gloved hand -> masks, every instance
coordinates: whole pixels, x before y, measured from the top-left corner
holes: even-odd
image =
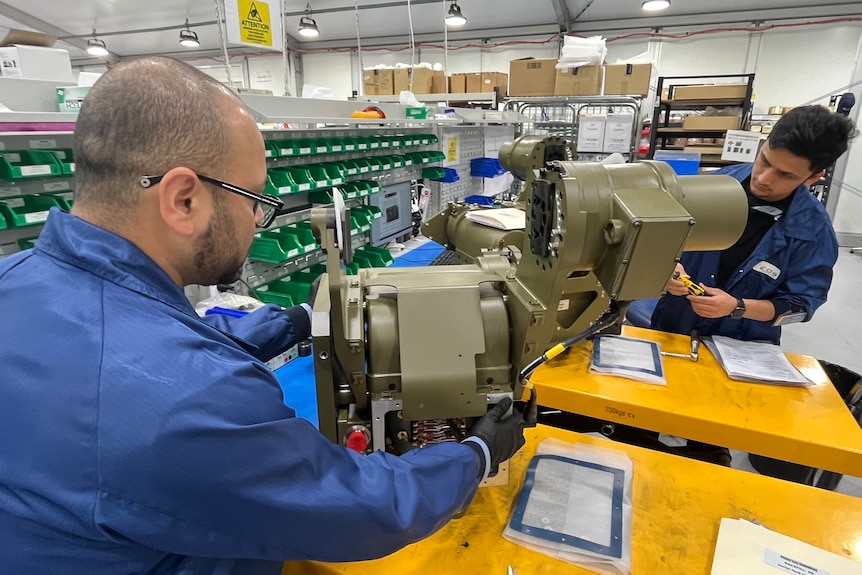
[[[523,431],[528,422],[518,410],[514,409],[510,415],[504,416],[512,405],[512,399],[506,397],[485,414],[473,427],[470,432],[470,436],[463,441],[469,445],[478,443],[472,438],[474,437],[482,441],[488,449],[490,460],[485,462],[490,468],[495,468],[501,463],[511,458],[525,443]]]
[[[321,280],[322,274],[316,277],[313,281],[310,286],[309,294],[306,302],[309,306],[313,307],[314,303],[319,287]]]

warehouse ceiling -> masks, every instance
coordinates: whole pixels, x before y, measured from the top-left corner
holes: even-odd
[[[862,16],[862,2],[831,0],[673,0],[669,9],[656,13],[642,12],[640,0],[459,0],[459,4],[468,22],[464,27],[449,29],[449,43],[549,36],[566,31],[582,35],[602,34],[606,35],[656,31],[671,33],[693,28],[726,26],[747,27],[785,21],[811,21]],[[55,46],[69,49],[75,65],[91,64],[96,60],[85,52],[87,40],[95,29],[115,59],[147,54],[164,54],[193,57],[219,54],[221,45],[218,31],[215,0],[82,0],[74,2],[39,0],[0,0],[0,38],[11,28],[40,31],[61,38]],[[415,42],[440,42],[443,37],[443,18],[452,0],[284,0],[286,31],[292,37],[291,46],[301,49],[354,48],[357,44],[357,24],[363,46],[402,46],[407,42],[411,18]],[[299,42],[297,32],[300,17],[305,15],[307,1],[320,30],[320,36],[314,41]],[[187,19],[200,39],[201,47],[189,50],[178,45],[179,32]],[[231,53],[252,53],[254,48],[234,47]],[[269,0],[270,6],[279,6],[279,0]]]

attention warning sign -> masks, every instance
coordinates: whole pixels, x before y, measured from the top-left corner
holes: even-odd
[[[262,46],[273,47],[273,34],[270,17],[269,5],[265,2],[258,0],[238,0],[240,38],[243,43],[254,44]]]

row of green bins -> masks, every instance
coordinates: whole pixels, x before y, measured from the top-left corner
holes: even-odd
[[[286,139],[270,140],[266,142],[267,157],[294,157],[309,156],[333,153],[341,153],[380,149],[388,149],[436,144],[439,140],[435,134],[397,134],[395,135],[380,135],[301,139]]]
[[[280,279],[258,287],[255,290],[256,295],[264,302],[278,305],[286,308],[303,303],[307,300],[308,294],[308,287]]]
[[[351,212],[364,212],[366,219],[370,222],[381,217],[382,217],[382,211],[380,207],[369,205],[361,205],[351,209]]]
[[[280,263],[291,258],[313,251],[318,248],[311,231],[310,224],[300,223],[261,232],[255,235],[248,257],[253,260],[271,263]]]
[[[47,196],[29,196],[0,200],[0,219],[4,220],[7,227],[17,228],[43,224],[47,219],[51,207],[63,207],[57,197]]]
[[[23,150],[17,151],[0,152],[0,180],[18,180],[39,177],[63,175],[63,167],[56,154],[50,151],[38,150]]]
[[[412,158],[414,164],[426,164],[445,160],[446,156],[443,152],[436,150],[431,151],[415,152],[406,154],[411,160]]]
[[[353,258],[354,262],[358,264],[360,268],[381,267],[386,267],[392,265],[394,259],[389,250],[371,245],[365,245],[358,248],[354,251]]]
[[[359,180],[344,184],[339,187],[340,191],[344,194],[345,198],[350,199],[364,197],[378,192],[382,189],[379,183],[375,181],[365,180]]]
[[[61,166],[61,175],[70,175],[74,174],[75,168],[75,163],[73,157],[73,153],[71,149],[59,149],[50,151],[54,154]]]
[[[351,231],[353,235],[370,231],[371,227],[371,220],[366,212],[352,208],[350,213],[351,225]]]

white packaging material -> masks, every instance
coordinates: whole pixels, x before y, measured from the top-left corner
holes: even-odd
[[[331,99],[336,99],[332,89],[327,87],[304,84],[302,91],[302,98]]]
[[[583,38],[572,36],[566,36],[556,68],[559,69],[568,69],[592,65],[603,65],[607,53],[605,39],[600,36],[595,36],[587,38]]]
[[[424,106],[418,101],[413,92],[404,90],[400,92],[399,97],[399,104],[412,107],[420,107]]]
[[[74,83],[74,78],[71,67],[69,52],[65,50],[38,46],[18,45],[0,47],[0,73],[3,77],[48,80],[53,80],[65,83],[60,85],[70,85]]]
[[[539,445],[527,476],[509,522],[503,533],[504,538],[557,559],[581,566],[593,572],[611,575],[628,575],[631,571],[632,476],[633,468],[631,460],[624,452],[581,444],[572,444],[548,438]]]

